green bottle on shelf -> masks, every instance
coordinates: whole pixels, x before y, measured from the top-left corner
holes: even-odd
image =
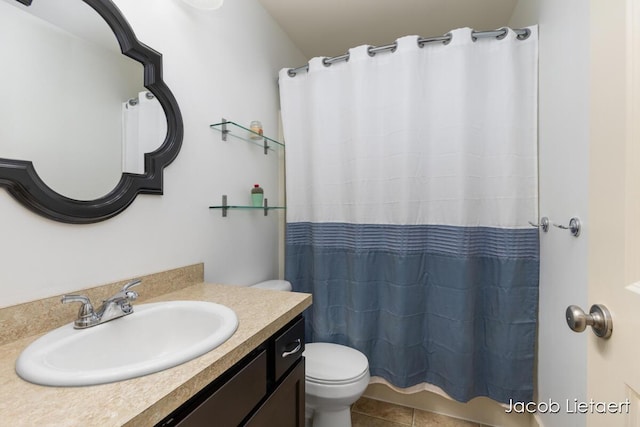
[[[264,193],[263,189],[258,185],[260,184],[254,184],[254,186],[251,190],[251,194],[252,204],[255,207],[262,207],[263,205],[263,201]]]

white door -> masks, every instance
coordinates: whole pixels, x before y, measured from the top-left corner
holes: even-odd
[[[587,364],[587,402],[580,406],[571,405],[570,409],[581,410],[587,414],[587,425],[595,427],[640,426],[640,283],[640,181],[640,0],[591,0],[591,28],[589,37],[591,49],[590,139],[589,197],[588,250],[589,304],[603,304],[611,311],[613,322],[613,336],[605,340],[597,337],[588,329],[583,334],[588,343]]]

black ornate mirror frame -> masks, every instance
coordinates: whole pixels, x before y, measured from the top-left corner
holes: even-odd
[[[183,137],[183,126],[182,117],[177,103],[173,95],[162,79],[162,55],[138,41],[132,29],[118,8],[109,0],[78,0],[83,1],[95,10],[109,25],[117,39],[123,54],[141,63],[144,69],[144,86],[155,95],[163,108],[167,121],[167,135],[162,145],[153,152],[144,154],[145,174],[137,174],[124,172],[119,182],[111,192],[104,196],[94,200],[77,200],[66,197],[54,191],[43,182],[36,172],[31,161],[16,160],[0,158],[0,186],[6,187],[10,194],[29,209],[48,218],[61,222],[78,224],[93,223],[108,219],[123,211],[131,204],[138,194],[163,194],[163,169],[175,159],[180,150]],[[32,0],[16,0],[28,6],[32,4]]]

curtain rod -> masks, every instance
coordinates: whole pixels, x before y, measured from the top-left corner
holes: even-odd
[[[472,40],[475,41],[479,38],[489,38],[494,37],[498,39],[503,39],[508,33],[508,28],[500,28],[500,29],[488,31],[471,31]],[[427,38],[418,38],[417,43],[421,49],[426,43],[441,42],[447,45],[452,39],[452,34],[448,33],[443,36]],[[377,53],[385,51],[395,51],[397,47],[397,41],[391,44],[382,46],[371,46],[367,49],[370,56],[375,56]],[[348,61],[349,57],[349,53],[334,57],[325,57],[322,61],[325,66],[329,66],[334,63],[342,61]],[[523,29],[516,29],[512,30],[517,34],[517,40],[524,40],[528,38],[531,32],[528,28]],[[295,77],[299,71],[308,71],[309,64],[300,67],[289,69],[286,73],[291,77]]]

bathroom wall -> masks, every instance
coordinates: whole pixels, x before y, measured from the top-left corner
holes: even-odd
[[[278,276],[278,222],[283,214],[271,213],[265,218],[260,211],[229,211],[229,218],[222,218],[220,210],[209,210],[208,206],[220,203],[222,194],[228,194],[230,203],[246,203],[253,183],[260,183],[271,205],[278,203],[278,155],[265,156],[260,148],[237,140],[221,141],[219,132],[208,127],[223,117],[245,124],[261,119],[266,134],[278,135],[278,114],[277,73],[280,68],[301,65],[307,61],[256,0],[229,0],[218,11],[198,11],[177,0],[114,0],[133,27],[140,40],[163,54],[164,79],[173,92],[182,110],[185,128],[184,143],[179,156],[164,172],[164,196],[140,195],[127,210],[110,220],[91,225],[73,225],[58,223],[33,214],[15,201],[4,189],[0,189],[0,307],[200,262],[205,262],[205,279],[210,282],[246,284]]]
[[[588,274],[587,263],[589,235],[588,201],[589,159],[589,59],[589,3],[581,0],[520,0],[512,17],[511,26],[539,24],[539,171],[540,216],[549,216],[551,222],[567,224],[571,216],[579,216],[584,225],[580,238],[575,238],[566,231],[552,227],[549,232],[541,234],[541,249],[537,381],[537,400],[564,402],[568,399],[586,400],[587,376],[587,337],[573,332],[567,327],[564,317],[566,307],[572,304],[587,307]],[[582,426],[586,424],[585,415],[562,412],[555,414],[536,414],[538,421],[546,427]]]

